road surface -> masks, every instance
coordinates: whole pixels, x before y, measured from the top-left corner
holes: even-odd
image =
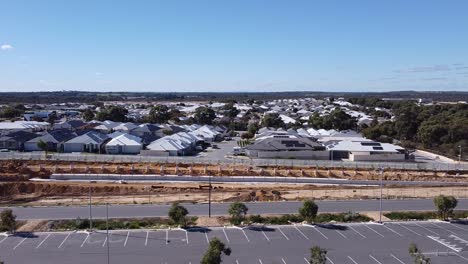
[[[89,207],[85,206],[61,206],[59,207],[11,207],[19,220],[36,219],[64,219],[89,218]],[[155,217],[163,217],[167,216],[169,205],[111,205],[109,208],[109,217],[114,218]],[[379,200],[344,200],[342,201],[317,201],[319,208],[319,212],[347,212],[379,211]],[[252,203],[246,203],[249,209],[248,214],[288,214],[297,213],[298,209],[302,204],[301,202],[254,202]],[[429,199],[410,199],[406,200],[383,200],[383,211],[402,211],[425,210],[434,210],[433,200]],[[198,216],[206,216],[208,213],[208,204],[183,204],[189,211],[191,215]],[[212,206],[212,215],[226,215],[230,204],[228,203],[214,203]],[[92,218],[105,218],[105,206],[92,206]],[[459,199],[457,209],[464,210],[468,210],[468,199]]]

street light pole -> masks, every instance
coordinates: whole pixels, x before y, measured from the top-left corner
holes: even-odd
[[[106,203],[106,227],[107,231],[106,235],[107,243],[107,264],[110,264],[110,247],[109,243],[110,245],[109,236],[109,231],[108,214],[108,205],[110,204]]]
[[[459,163],[461,163],[462,153],[462,146],[460,145],[458,146],[459,150]]]
[[[383,191],[382,193],[383,185],[383,175],[384,171],[381,167],[380,172],[380,196],[379,213],[379,223],[382,223],[382,195]]]
[[[92,198],[91,191],[92,193],[91,184],[89,187],[89,214],[90,226],[90,230],[91,232],[93,227],[92,224],[92,200],[91,196]]]
[[[209,209],[208,214],[209,212],[209,216],[211,219],[211,192],[212,186],[211,179],[211,175],[209,175],[209,202],[208,200]]]

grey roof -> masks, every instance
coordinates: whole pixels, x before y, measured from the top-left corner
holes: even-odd
[[[74,138],[66,142],[67,143],[77,143],[90,144],[88,143],[97,144],[101,144],[107,140],[108,139],[110,138],[107,136],[109,135],[94,131],[90,131],[90,132]]]
[[[252,145],[247,146],[247,149],[252,150],[275,151],[285,151],[308,150],[324,150],[324,146],[318,143],[313,141],[312,139],[303,137],[297,138],[266,138],[262,140],[257,141]]]
[[[66,129],[61,129],[59,130],[53,130],[41,136],[32,139],[28,141],[33,143],[36,142],[36,143],[41,141],[41,140],[45,142],[54,142],[52,143],[64,142],[73,138],[77,136],[77,134],[73,132]]]
[[[25,142],[38,136],[37,135],[37,134],[25,131],[14,131],[16,132],[12,132],[0,137],[0,141],[10,140],[13,139],[18,142]]]

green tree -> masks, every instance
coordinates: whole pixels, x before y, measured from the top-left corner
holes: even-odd
[[[224,115],[230,118],[231,119],[235,118],[240,112],[234,105],[233,103],[227,103],[223,108]]]
[[[37,143],[37,147],[46,152],[46,155],[48,150],[48,145],[45,141],[41,140]]]
[[[182,226],[182,227],[186,227],[187,225],[187,220],[188,210],[184,207],[180,205],[177,203],[173,203],[170,209],[169,210],[168,215],[172,221],[173,220],[176,223]]]
[[[299,215],[305,220],[309,222],[313,221],[317,215],[318,210],[318,206],[317,205],[314,201],[310,200],[306,200],[301,208],[299,208]]]
[[[195,112],[194,117],[196,123],[198,124],[205,125],[209,125],[213,124],[213,120],[216,118],[216,114],[214,110],[212,108],[208,107],[198,107]]]
[[[156,123],[161,124],[165,123],[169,120],[171,116],[170,115],[169,108],[165,105],[157,105],[153,107],[152,107],[147,118],[147,122],[152,123]]]
[[[248,211],[248,207],[243,203],[239,202],[235,202],[231,204],[228,210],[228,214],[231,216],[231,220],[235,221],[233,222],[238,222],[242,221],[245,217]]]
[[[453,196],[449,196],[439,195],[440,196],[436,196],[433,200],[435,206],[441,219],[446,220],[453,214],[453,210],[454,210],[458,203],[457,199]]]
[[[431,263],[430,258],[427,257],[422,254],[418,248],[416,244],[412,243],[409,246],[408,251],[411,256],[412,258],[413,256],[414,264],[429,264]]]
[[[354,129],[356,128],[357,120],[353,117],[349,115],[341,109],[337,108],[332,111],[327,115],[321,116],[317,113],[315,113],[309,117],[309,125],[316,129],[333,129],[341,131],[341,130]]]
[[[89,109],[87,109],[83,112],[82,117],[83,119],[88,122],[94,119],[95,117],[95,115],[93,111]]]
[[[9,106],[4,108],[0,111],[0,118],[5,118],[10,119],[8,118],[13,118],[21,116],[24,112],[24,110],[22,110]]]
[[[315,246],[310,249],[311,253],[310,261],[310,264],[325,264],[327,260],[326,254],[327,256],[327,250],[323,249],[318,246]]]
[[[223,253],[228,256],[232,253],[230,248],[225,246],[218,238],[213,238],[210,242],[208,248],[203,257],[201,261],[201,264],[218,264],[222,263],[222,255]]]
[[[127,119],[126,115],[128,114],[128,110],[125,108],[121,106],[116,106],[112,105],[103,109],[96,114],[96,119],[100,121],[111,120],[109,121],[119,122],[123,122],[127,121]]]
[[[278,113],[268,113],[266,114],[265,114],[261,122],[261,125],[264,127],[273,127],[275,128],[284,127],[285,125],[283,121]]]
[[[12,210],[10,209],[6,209],[2,211],[0,215],[1,225],[1,229],[2,229],[9,232],[14,233],[16,229],[16,215],[14,215]]]

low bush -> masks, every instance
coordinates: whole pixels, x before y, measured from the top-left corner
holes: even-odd
[[[421,220],[436,219],[439,217],[438,216],[437,212],[427,211],[419,212],[413,211],[409,211],[407,212],[394,212],[386,213],[383,215],[392,220]],[[453,214],[452,218],[455,219],[467,218],[468,216],[468,211],[457,210],[459,211],[454,211]]]

